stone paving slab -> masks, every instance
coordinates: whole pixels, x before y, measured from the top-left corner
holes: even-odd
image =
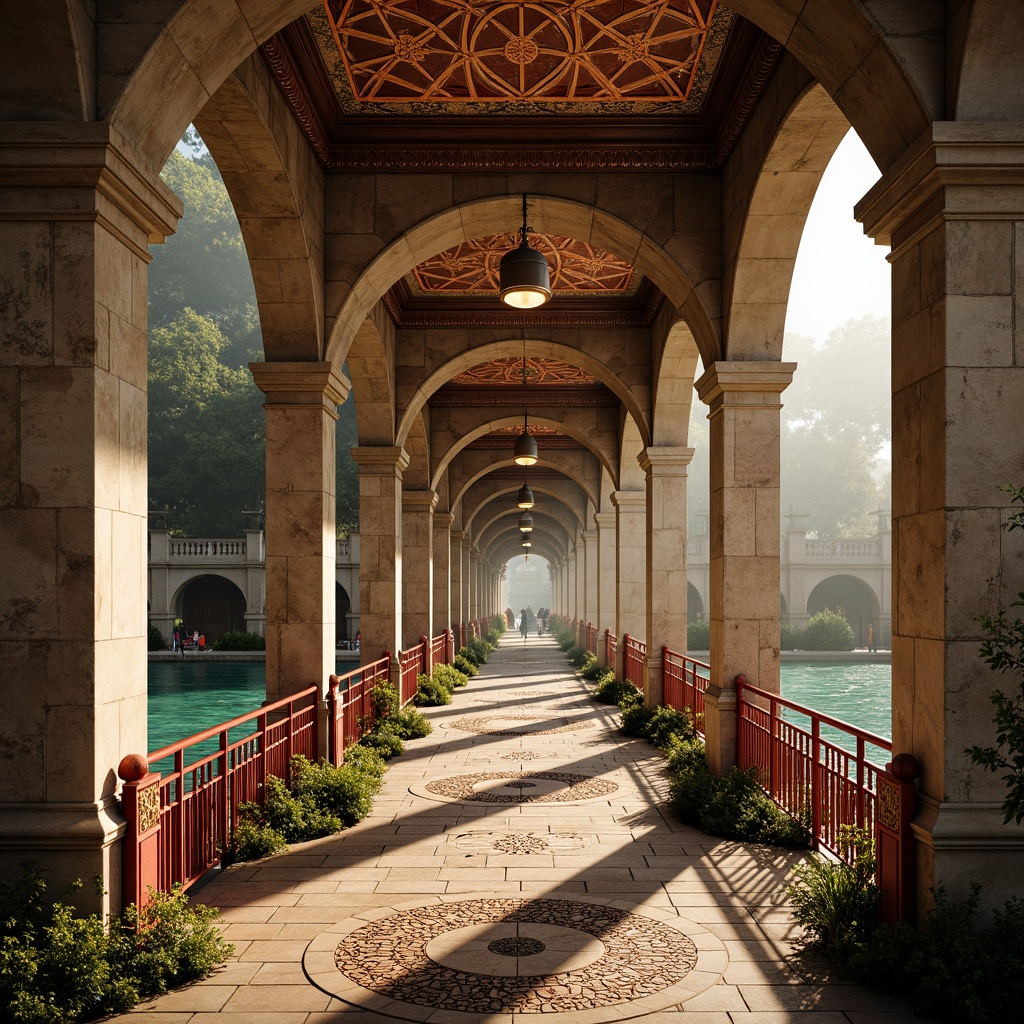
[[[659,1024],[908,1024],[915,1019],[901,1001],[868,989],[829,981],[828,965],[802,965],[792,959],[799,933],[785,904],[786,876],[800,854],[720,840],[675,821],[663,807],[666,789],[661,756],[646,743],[617,734],[612,710],[593,703],[549,637],[507,641],[448,707],[426,710],[436,729],[391,764],[372,815],[344,833],[308,843],[260,863],[235,865],[214,878],[194,898],[221,907],[224,933],[237,946],[233,960],[207,980],[150,1001],[115,1020],[127,1024],[380,1024],[400,1020],[438,1024],[535,1024],[540,1014],[557,1012],[561,1024],[612,1024],[630,1019]],[[582,784],[583,802],[565,798]]]

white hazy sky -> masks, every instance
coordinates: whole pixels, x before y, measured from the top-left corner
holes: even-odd
[[[832,329],[852,318],[868,315],[890,318],[891,268],[885,259],[889,248],[876,245],[864,235],[862,226],[853,219],[853,206],[878,179],[879,171],[855,132],[851,130],[838,148],[824,175],[809,213],[795,266],[785,330],[824,339]]]

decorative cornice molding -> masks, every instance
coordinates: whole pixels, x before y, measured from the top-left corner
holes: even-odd
[[[585,312],[560,311],[555,310],[522,314],[516,313],[442,310],[432,311],[402,309],[390,290],[385,295],[386,308],[398,327],[452,328],[469,327],[609,327],[638,328],[649,327],[662,299],[661,293],[656,291],[644,310],[617,310]]]
[[[292,55],[284,43],[281,34],[277,34],[266,41],[261,48],[266,62],[321,164],[326,168],[330,163],[330,146],[320,118],[310,102],[307,92],[300,81]]]
[[[715,141],[712,153],[713,164],[719,168],[724,165],[759,99],[767,82],[784,48],[776,39],[765,35],[758,51],[738,92],[733,108],[732,117],[724,124]]]
[[[499,387],[491,386],[445,385],[431,395],[430,402],[432,406],[497,406],[523,408],[525,402],[529,400],[531,407],[538,409],[548,406],[559,406],[616,407],[620,403],[616,395],[602,385],[588,386],[537,385],[533,388],[519,386]]]

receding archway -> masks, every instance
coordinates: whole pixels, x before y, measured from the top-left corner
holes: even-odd
[[[214,574],[204,574],[189,581],[179,592],[176,611],[181,619],[186,633],[196,631],[205,636],[208,646],[228,632],[246,632],[245,614],[247,609],[245,596],[235,583],[222,576]]]
[[[704,605],[700,593],[693,583],[688,581],[687,586],[687,622],[691,623],[703,620],[705,616],[704,613]]]
[[[842,611],[854,632],[855,642],[859,645],[867,645],[867,629],[869,624],[878,630],[879,601],[871,587],[859,578],[847,575],[835,575],[827,578],[814,587],[808,598],[807,613],[812,616],[826,608]]]
[[[336,582],[335,587],[336,642],[337,647],[347,647],[351,639],[348,630],[348,615],[351,609],[351,600],[347,591],[340,583]]]

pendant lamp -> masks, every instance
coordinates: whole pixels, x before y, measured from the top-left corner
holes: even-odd
[[[543,305],[551,296],[549,268],[545,256],[528,244],[527,209],[526,195],[523,193],[523,222],[519,246],[507,252],[502,258],[499,265],[499,298],[507,305],[517,309],[532,309]]]
[[[527,510],[531,509],[536,504],[532,490],[525,481],[518,493],[517,500],[517,505],[520,509]]]
[[[538,445],[535,438],[528,432],[528,413],[524,408],[524,424],[522,432],[515,441],[513,452],[513,459],[516,464],[524,467],[534,465],[539,459]],[[525,342],[524,338],[523,347],[522,374],[522,383],[525,391],[527,383]]]
[[[519,523],[519,531],[525,535],[533,531],[533,519],[529,512],[525,512],[520,516]]]

